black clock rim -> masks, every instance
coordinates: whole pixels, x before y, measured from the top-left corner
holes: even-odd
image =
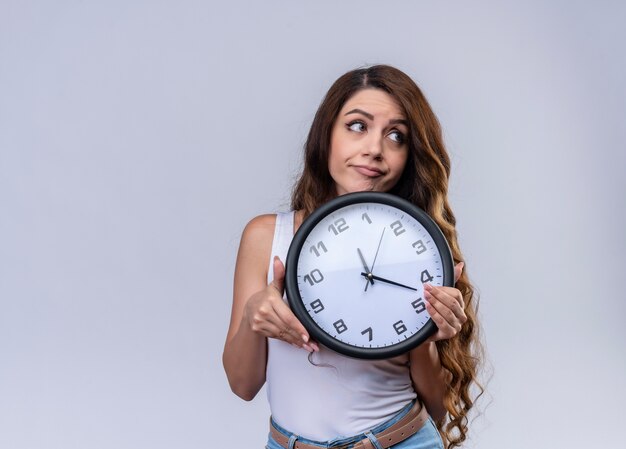
[[[388,205],[400,209],[420,222],[432,237],[442,259],[444,277],[442,285],[447,286],[454,286],[453,262],[451,252],[445,237],[439,227],[429,215],[417,206],[397,196],[382,192],[355,192],[342,195],[331,200],[321,206],[311,213],[303,222],[295,234],[289,248],[285,265],[285,286],[288,302],[293,312],[315,340],[331,349],[344,355],[361,359],[382,359],[394,357],[407,352],[416,347],[437,331],[437,327],[431,317],[419,332],[403,341],[383,348],[371,348],[352,346],[335,339],[325,331],[310,317],[302,300],[297,282],[297,264],[300,252],[308,235],[312,230],[323,218],[337,210],[350,205],[364,203],[378,203]]]

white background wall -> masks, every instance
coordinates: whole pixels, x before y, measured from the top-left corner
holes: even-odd
[[[290,188],[300,166],[301,148],[317,105],[330,85],[343,72],[364,64],[389,63],[407,72],[420,84],[442,122],[453,163],[451,196],[469,274],[481,292],[480,312],[492,375],[468,448],[599,448],[598,438],[621,445],[626,372],[623,272],[626,267],[625,157],[626,126],[625,3],[616,1],[437,2],[415,1],[163,1],[0,1],[0,447],[9,449],[130,448],[248,448],[264,446],[268,415],[264,391],[250,404],[231,394],[220,361],[230,310],[233,267],[241,229],[253,215],[287,208]]]

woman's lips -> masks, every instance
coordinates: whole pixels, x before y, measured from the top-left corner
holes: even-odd
[[[377,177],[382,175],[383,174],[381,170],[373,167],[355,165],[354,167],[356,171],[363,175],[370,177]]]

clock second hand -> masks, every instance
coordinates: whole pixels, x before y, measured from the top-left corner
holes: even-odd
[[[362,272],[361,275],[369,279],[373,279],[386,283],[398,286],[415,291],[417,291],[417,289],[400,283],[383,278],[375,275]]]
[[[384,227],[380,237],[377,249],[375,255],[374,259],[370,273],[374,277],[372,273],[373,273],[374,268],[377,258],[380,248],[385,231],[386,228]],[[370,283],[366,283],[365,290],[366,292]],[[373,285],[373,280],[369,278],[369,275],[368,277],[372,282]]]

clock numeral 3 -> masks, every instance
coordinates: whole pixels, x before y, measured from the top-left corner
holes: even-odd
[[[361,334],[363,335],[368,334],[368,341],[370,341],[371,343],[373,336],[373,331],[371,327],[368,327],[368,328],[362,331]]]
[[[402,234],[407,231],[403,228],[403,224],[398,220],[390,224],[390,227],[393,231],[396,236],[398,236]]]
[[[323,275],[319,269],[314,269],[308,274],[304,276],[304,281],[308,282],[312,287],[314,284],[322,282],[324,280],[324,276]]]
[[[339,234],[339,233],[343,232],[348,229],[349,229],[349,225],[347,225],[346,221],[343,217],[339,219],[335,220],[333,224],[329,225],[328,230],[333,232],[335,236]]]
[[[321,253],[318,249],[324,252],[325,254],[327,251],[327,249],[324,244],[323,241],[319,241],[316,245],[312,245],[310,248],[310,252],[316,255],[316,257],[319,257]]]
[[[421,282],[424,283],[428,282],[432,282],[433,278],[428,271],[429,270],[423,270],[421,274]]]
[[[316,314],[324,310],[324,306],[320,299],[316,299],[309,304],[310,306]]]
[[[411,245],[415,248],[416,248],[416,253],[419,255],[423,253],[427,249],[423,243],[422,240],[418,240]]]
[[[407,331],[407,327],[404,324],[402,320],[399,321],[393,324],[393,326],[398,335],[400,335],[406,332]]]
[[[338,333],[340,334],[344,332],[348,329],[346,325],[342,319],[339,320],[333,323],[333,325]]]
[[[418,299],[412,302],[411,304],[415,310],[416,313],[419,314],[423,312],[426,308],[422,298],[418,298]]]

